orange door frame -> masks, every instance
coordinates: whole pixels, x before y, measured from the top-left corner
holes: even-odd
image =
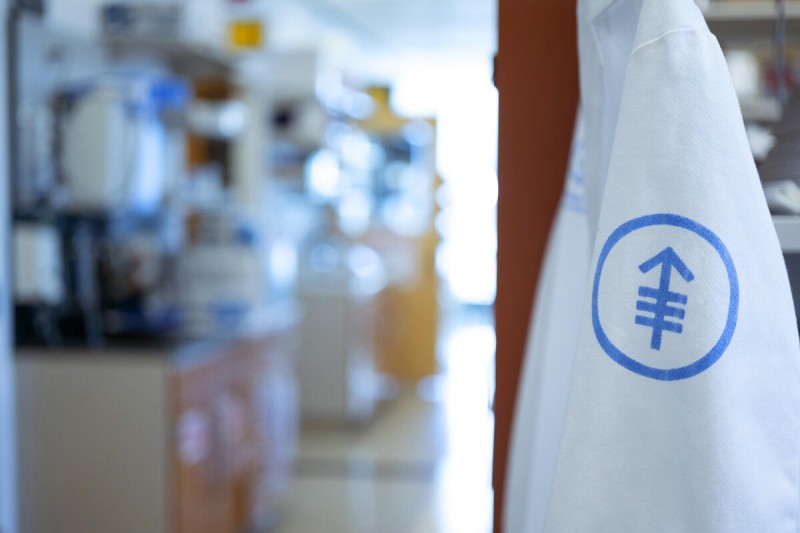
[[[498,215],[498,285],[495,312],[497,339],[494,462],[494,532],[503,532],[502,512],[509,437],[522,358],[527,335],[533,298],[550,227],[560,196],[566,170],[572,131],[579,95],[575,0],[498,0],[498,52],[495,70],[495,82],[499,91],[499,141],[498,164],[499,188]]]

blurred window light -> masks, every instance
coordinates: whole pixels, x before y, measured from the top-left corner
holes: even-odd
[[[352,190],[340,199],[338,209],[341,231],[352,238],[356,238],[361,236],[368,230],[370,222],[370,217],[372,213],[372,199],[366,190]]]
[[[311,197],[321,200],[332,199],[338,195],[341,175],[339,161],[337,154],[332,150],[328,149],[324,149],[317,152],[311,156],[306,164],[306,183],[308,192]]]
[[[498,196],[498,183],[496,175],[498,102],[497,92],[491,81],[491,67],[489,61],[480,61],[470,64],[460,64],[450,70],[443,69],[436,106],[437,128],[436,155],[438,168],[444,183],[437,193],[437,201],[442,210],[435,223],[443,241],[437,254],[437,270],[444,279],[453,297],[464,303],[489,305],[494,302],[496,291],[496,264],[497,242],[496,208]],[[402,97],[409,101],[411,91],[407,88]],[[420,94],[419,99],[430,98],[430,94]]]
[[[489,246],[476,246],[470,243],[457,244],[446,241],[438,249],[436,257],[437,269],[446,280],[450,291],[455,299],[461,302],[482,305],[490,305],[494,302],[496,291],[496,277],[497,273],[496,252],[491,254]]]

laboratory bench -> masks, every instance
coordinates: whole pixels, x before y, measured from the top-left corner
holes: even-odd
[[[274,524],[290,481],[298,424],[294,353],[297,348],[301,315],[296,305],[283,305],[265,314],[259,324],[207,339],[173,339],[91,348],[20,348],[16,358],[18,433],[18,463],[21,530],[31,533],[70,531],[86,533],[231,533],[266,530]]]

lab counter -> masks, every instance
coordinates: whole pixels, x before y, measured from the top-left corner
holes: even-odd
[[[265,530],[273,524],[289,484],[298,424],[294,354],[299,338],[300,313],[294,305],[277,307],[263,317],[257,327],[229,331],[227,335],[204,339],[171,339],[157,343],[84,349],[21,349],[16,359],[20,530],[32,533],[63,531],[134,533],[230,533]]]
[[[16,354],[17,358],[40,357],[95,358],[112,357],[161,359],[161,363],[183,367],[201,363],[206,360],[220,355],[224,351],[224,347],[232,343],[252,341],[295,331],[303,316],[300,305],[292,300],[272,305],[250,315],[247,320],[235,322],[225,329],[221,328],[214,332],[202,332],[186,333],[156,337],[108,337],[101,346],[70,345],[51,347],[17,347]]]

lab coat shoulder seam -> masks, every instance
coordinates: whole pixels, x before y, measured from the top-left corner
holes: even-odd
[[[633,57],[635,55],[641,50],[662,40],[671,35],[678,33],[698,32],[703,28],[691,27],[687,27],[683,28],[678,28],[667,31],[663,33],[652,39],[650,39],[636,46],[631,53],[629,57]]]

